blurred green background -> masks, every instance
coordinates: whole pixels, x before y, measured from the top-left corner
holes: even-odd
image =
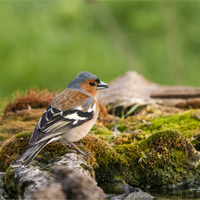
[[[0,1],[0,98],[8,97],[15,91],[19,89],[26,90],[32,86],[62,90],[66,88],[69,82],[81,71],[86,70],[92,72],[105,82],[108,82],[129,70],[134,70],[142,74],[148,79],[160,84],[177,85],[200,86],[199,80],[200,66],[200,1],[194,1],[85,1]]]

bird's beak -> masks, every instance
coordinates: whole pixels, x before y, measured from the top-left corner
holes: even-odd
[[[109,88],[108,84],[104,83],[105,82],[100,81],[97,86],[97,90],[99,90]]]

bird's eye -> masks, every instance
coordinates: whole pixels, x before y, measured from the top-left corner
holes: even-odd
[[[95,83],[94,82],[90,82],[91,87],[92,86],[95,86]]]

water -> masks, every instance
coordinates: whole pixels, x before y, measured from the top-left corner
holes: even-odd
[[[156,198],[153,200],[174,200],[181,199],[186,200],[193,199],[200,200],[200,185],[194,185],[190,186],[179,186],[175,188],[154,188],[148,189],[144,192],[150,193],[149,194]]]

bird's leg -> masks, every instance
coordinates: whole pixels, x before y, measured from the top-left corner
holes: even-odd
[[[89,153],[86,153],[79,149],[74,143],[70,142],[70,143],[77,151],[78,152],[83,155],[87,157],[89,156]]]

